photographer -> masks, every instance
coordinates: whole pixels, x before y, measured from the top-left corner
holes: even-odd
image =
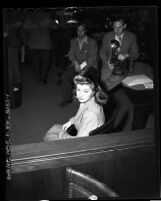
[[[114,64],[110,62],[112,55],[111,41],[114,40],[118,41],[120,45],[120,50],[118,54],[118,59],[122,61],[128,58],[130,63],[129,66],[129,71],[133,71],[134,62],[139,56],[139,49],[137,41],[135,34],[127,30],[126,29],[126,24],[123,18],[118,18],[113,21],[113,31],[106,33],[104,37],[102,42],[102,46],[100,50],[100,54],[99,54],[102,61],[101,80],[105,86],[106,90],[108,91],[115,87],[116,86],[124,79],[125,75],[126,74],[113,74],[114,66]]]

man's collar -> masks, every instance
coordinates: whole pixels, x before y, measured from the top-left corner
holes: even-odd
[[[82,42],[84,42],[88,44],[88,39],[86,35],[81,41]],[[77,39],[79,41],[80,41],[78,37]]]
[[[121,40],[124,34],[124,31],[121,35],[121,36],[119,36],[115,34],[115,36],[119,38],[120,37],[121,37]]]

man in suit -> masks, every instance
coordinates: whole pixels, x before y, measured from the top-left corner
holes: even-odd
[[[73,77],[78,74],[84,75],[85,73],[92,74],[96,77],[94,78],[97,79],[97,53],[98,49],[97,46],[97,42],[88,36],[87,37],[86,30],[87,32],[85,25],[80,23],[77,27],[77,35],[79,36],[71,40],[70,49],[68,53],[68,57],[71,62],[71,65],[67,68],[66,72],[62,75],[62,90],[63,100],[60,104],[60,106],[64,106],[72,102]]]
[[[111,40],[117,40],[120,44],[120,51],[118,55],[118,59],[123,61],[123,60],[128,58],[129,60],[130,71],[132,71],[133,70],[134,62],[139,56],[139,49],[137,41],[135,34],[127,30],[126,29],[126,24],[123,18],[118,18],[113,21],[113,31],[106,33],[104,37],[102,42],[102,46],[100,50],[100,54],[99,54],[102,61],[101,78],[101,80],[105,87],[108,92],[110,90],[119,84],[124,78],[126,76],[122,75],[117,75],[113,74],[114,65],[110,63],[110,61],[112,54],[112,49],[110,45]]]
[[[43,84],[47,85],[49,81],[47,81],[51,63],[51,55],[53,47],[52,45],[51,36],[51,32],[50,34],[51,29],[55,29],[56,27],[52,21],[49,14],[47,12],[43,11],[35,11],[27,16],[26,20],[24,24],[24,29],[22,33],[22,34],[24,38],[24,44],[27,45],[31,54],[31,59],[34,72],[34,75],[37,81]]]

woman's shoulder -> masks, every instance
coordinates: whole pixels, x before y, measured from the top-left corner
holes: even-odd
[[[92,113],[96,114],[100,113],[100,110],[102,113],[102,108],[103,110],[102,106],[95,102],[93,102],[93,103],[89,105],[88,110],[88,112],[94,112]]]

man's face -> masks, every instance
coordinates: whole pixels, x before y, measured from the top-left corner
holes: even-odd
[[[85,29],[83,25],[81,25],[77,27],[77,32],[79,39],[83,39],[86,33]]]
[[[126,27],[126,23],[125,25],[124,23],[121,19],[120,21],[115,21],[113,25],[113,27],[114,31],[117,36],[121,36],[121,35]]]

